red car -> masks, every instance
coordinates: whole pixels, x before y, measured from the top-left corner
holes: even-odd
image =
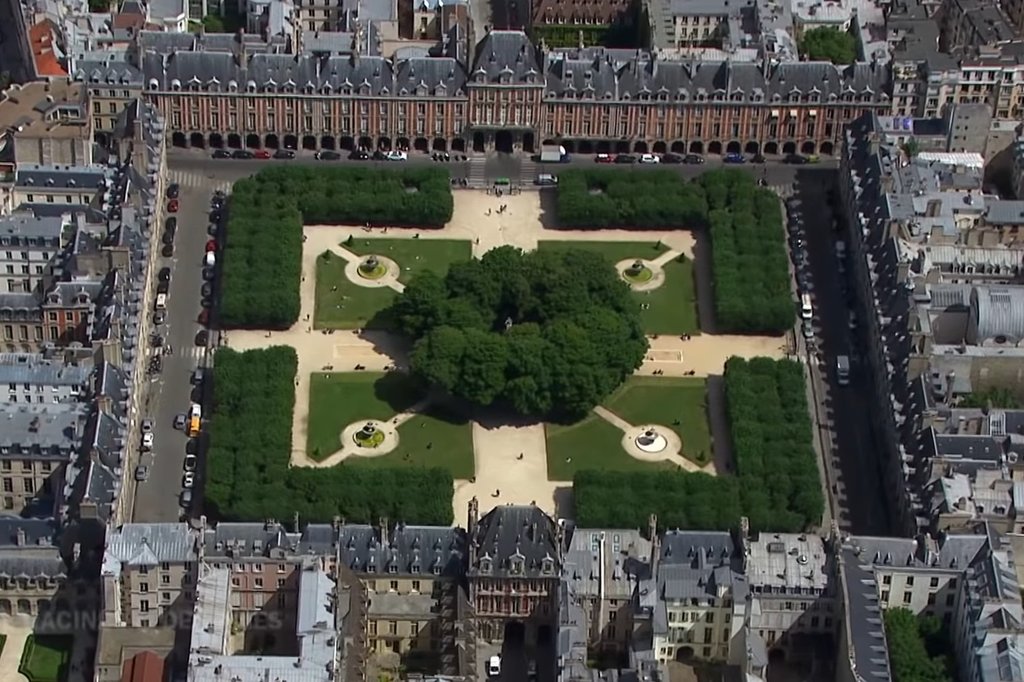
[[[596,155],[595,160],[596,163],[614,163],[614,159],[613,155],[601,153]]]
[[[203,309],[199,314],[197,320],[199,324],[204,325],[208,324],[209,318],[209,310]]]
[[[254,151],[254,158],[259,159],[271,159],[271,153],[263,148],[258,150]]]
[[[212,239],[206,243],[205,252],[213,252],[217,250],[217,242]]]
[[[179,199],[171,199],[167,205],[167,211],[171,213],[176,213],[179,208]]]

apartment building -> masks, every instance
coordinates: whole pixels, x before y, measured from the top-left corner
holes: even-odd
[[[145,96],[166,116],[168,141],[176,146],[344,148],[405,147],[422,150],[535,150],[540,142],[562,144],[571,154],[609,151],[722,153],[736,151],[775,153],[834,153],[844,125],[866,111],[886,112],[890,107],[887,69],[878,64],[857,64],[846,67],[807,62],[775,64],[661,60],[649,53],[595,49],[550,51],[540,54],[521,31],[492,31],[476,46],[474,61],[467,66],[452,57],[390,59],[357,54],[319,58],[242,50],[213,51],[197,44],[169,55],[142,48],[141,63],[146,79]]]
[[[60,621],[47,620],[47,616],[67,612],[73,605],[85,608],[84,603],[77,598],[81,584],[73,578],[71,565],[64,560],[53,540],[58,527],[50,519],[22,519],[14,517],[0,517],[0,616],[16,615],[41,618],[40,625],[44,627]]]
[[[20,404],[65,403],[75,403],[88,398],[91,391],[91,378],[93,371],[92,363],[84,362],[73,364],[66,363],[63,356],[54,357],[41,354],[21,353],[0,353],[0,403]],[[7,387],[6,392],[2,390],[3,385]]]
[[[620,656],[628,652],[634,633],[632,600],[641,580],[649,577],[652,543],[637,530],[572,528],[562,566],[562,579],[576,606],[581,609],[581,618],[589,625],[585,632],[585,641],[591,651]],[[656,519],[652,519],[648,535],[656,538]]]
[[[0,421],[4,426],[0,444],[0,496],[4,510],[16,511],[48,499],[52,508],[54,495],[60,492],[64,467],[82,445],[87,417],[87,406],[77,403],[5,405],[0,410]]]
[[[199,561],[199,535],[185,523],[161,524],[128,524],[107,533],[101,571],[103,602],[102,625],[112,628],[187,627],[195,595]]]
[[[70,232],[62,217],[36,216],[32,213],[22,212],[0,218],[0,271],[6,280],[5,293],[40,293],[47,288],[47,282],[51,281],[60,263]]]
[[[105,199],[104,195],[112,182],[112,173],[108,168],[100,166],[46,166],[28,164],[19,166],[15,174],[14,189],[14,205],[38,210],[42,207],[59,207],[57,211],[81,211],[88,208],[101,209]]]
[[[416,659],[432,668],[455,674],[458,670],[457,627],[461,627],[467,607],[461,585],[466,557],[466,538],[463,529],[398,525],[391,527],[383,518],[377,526],[348,524],[337,527],[340,561],[358,577],[365,590],[366,650],[378,655],[393,654],[395,659]]]
[[[889,658],[879,655],[878,647],[886,642],[882,614],[888,608],[905,608],[916,614],[938,617],[950,631],[959,679],[977,682],[1019,678],[1021,633],[1018,621],[1007,615],[1020,612],[1020,590],[1014,574],[1012,552],[997,534],[982,525],[976,534],[928,536],[913,538],[844,538],[839,555],[840,581],[845,598],[837,680],[890,677]]]
[[[45,166],[56,165],[87,165],[93,162],[93,130],[88,92],[84,86],[65,78],[13,85],[4,92],[0,104],[0,129],[8,143],[13,144],[14,162],[18,167],[24,164]]]
[[[74,70],[69,76],[88,91],[91,105],[91,115],[97,139],[104,143],[115,130],[119,120],[132,102],[140,96],[143,89],[144,78],[140,70],[130,62],[130,52],[126,49],[118,50],[109,49],[102,51],[80,54],[74,61]]]
[[[981,0],[943,0],[941,18],[942,46],[945,51],[953,52],[958,49],[993,45],[1013,41],[1017,36],[1008,18],[999,4],[985,2]]]

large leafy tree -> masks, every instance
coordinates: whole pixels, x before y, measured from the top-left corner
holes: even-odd
[[[581,416],[602,400],[640,365],[647,347],[636,304],[610,262],[599,255],[579,250],[524,252],[511,246],[490,251],[480,259],[454,265],[444,279],[426,272],[412,280],[390,309],[397,328],[415,341],[410,363],[414,372],[456,396],[481,405],[501,404],[523,414],[568,418]]]
[[[849,32],[832,27],[820,27],[805,32],[800,43],[803,53],[810,59],[814,61],[828,61],[838,65],[845,65],[853,63],[856,59],[856,40]]]
[[[941,652],[929,652],[929,644],[945,640],[940,621],[930,618],[918,618],[910,610],[903,608],[894,608],[884,611],[884,623],[889,662],[894,682],[950,682],[952,678],[948,673],[949,661]]]

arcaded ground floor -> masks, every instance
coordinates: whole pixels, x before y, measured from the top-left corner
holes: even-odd
[[[660,140],[577,138],[551,138],[541,139],[532,132],[519,130],[488,130],[452,138],[442,137],[374,136],[270,134],[214,132],[191,132],[179,131],[170,133],[170,143],[176,147],[244,149],[290,149],[351,151],[355,149],[374,150],[398,149],[425,152],[483,153],[491,151],[535,153],[544,145],[561,145],[568,154],[625,153],[688,153],[716,155],[734,153],[777,155],[782,154],[833,154],[837,148],[832,140],[800,139],[730,139]]]

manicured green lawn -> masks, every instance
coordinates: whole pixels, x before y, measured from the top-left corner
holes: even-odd
[[[592,414],[572,425],[546,424],[546,437],[548,478],[552,480],[571,481],[577,470],[597,469],[615,471],[635,471],[661,468],[670,469],[675,466],[668,462],[657,464],[640,461],[627,454],[620,444],[624,433],[602,418]]]
[[[373,419],[385,421],[410,408],[424,396],[422,388],[405,375],[394,373],[354,372],[350,373],[315,373],[311,376],[309,413],[307,431],[307,453],[315,460],[323,460],[342,448],[341,431],[348,425],[360,420]],[[395,451],[379,457],[354,457],[345,460],[344,465],[375,467],[417,466],[443,467],[449,469],[455,478],[471,478],[475,472],[471,427],[467,420],[442,408],[429,408],[426,412],[415,416],[398,428],[399,444]]]
[[[390,305],[397,293],[391,288],[372,288],[362,287],[349,280],[345,273],[346,262],[344,258],[328,251],[317,259],[316,297],[313,326],[318,329],[328,328],[349,329],[365,327],[378,311]]]
[[[373,467],[442,467],[448,469],[456,479],[468,479],[474,476],[475,470],[471,425],[465,418],[440,408],[431,409],[410,419],[398,427],[399,441],[397,449],[385,456],[368,458],[350,458],[345,461],[345,465]]]
[[[314,328],[350,329],[370,326],[376,314],[390,305],[397,294],[391,287],[374,288],[362,287],[348,279],[345,273],[346,259],[331,252],[329,257],[320,256],[317,261],[316,300],[314,318]],[[341,243],[342,247],[359,255],[381,255],[396,261],[401,269],[399,280],[404,283],[419,271],[428,270],[444,275],[452,263],[468,260],[472,257],[472,244],[466,240],[438,240],[405,238],[391,239],[353,237],[351,243]]]
[[[633,294],[638,304],[645,303],[650,306],[641,312],[645,332],[650,335],[657,334],[682,335],[699,333],[692,260],[686,259],[683,263],[674,258],[663,266],[665,281],[659,288],[646,292],[637,292]],[[538,249],[574,249],[585,250],[602,254],[614,265],[623,260],[639,258],[653,260],[669,248],[650,242],[598,242],[576,241],[542,241],[538,243]]]
[[[387,420],[415,404],[423,395],[422,390],[404,375],[395,373],[355,372],[349,373],[339,372],[335,373],[315,373],[311,375],[307,432],[307,452],[311,458],[318,460],[325,459],[341,448],[340,434],[343,429],[353,422],[366,419]]]
[[[19,666],[19,671],[28,678],[29,682],[59,682],[66,678],[71,649],[73,640],[70,636],[54,636],[30,635],[26,640]]]
[[[641,377],[632,377],[603,404],[612,412],[634,425],[657,424],[673,429],[683,442],[683,456],[700,465],[706,464],[712,458],[711,436],[708,422],[705,380],[696,378]]]

